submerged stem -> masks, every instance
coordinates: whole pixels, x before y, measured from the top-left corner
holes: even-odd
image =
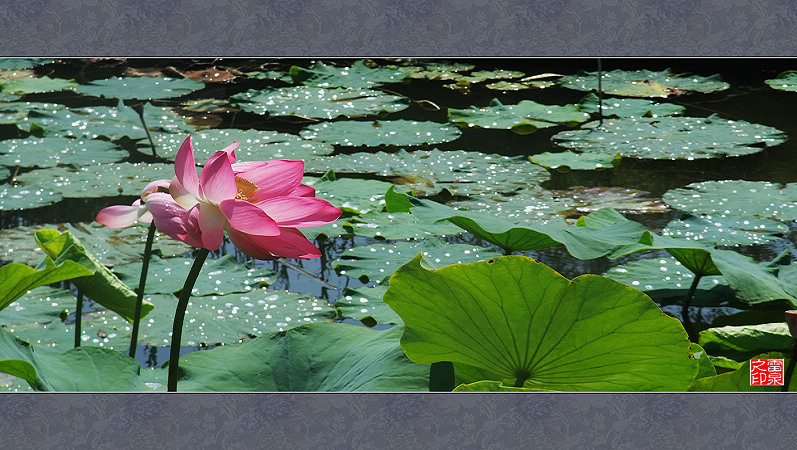
[[[177,392],[178,363],[181,345],[181,339],[183,323],[187,307],[193,287],[201,270],[203,264],[210,250],[204,248],[200,248],[186,280],[180,295],[174,318],[169,362],[167,389],[170,392]]]
[[[684,299],[682,307],[682,316],[683,324],[691,342],[697,343],[698,339],[697,333],[696,333],[689,317],[689,308],[698,284],[703,275],[701,274],[696,274]]]
[[[75,337],[74,346],[75,348],[80,347],[80,344],[82,332],[82,321],[83,299],[83,294],[78,287],[76,306],[75,319]]]
[[[153,221],[149,228],[144,253],[141,270],[133,323],[131,341],[129,351],[129,356],[135,359],[137,346],[137,340],[139,329],[144,292],[146,284],[148,269],[152,251],[152,246],[156,228]]]

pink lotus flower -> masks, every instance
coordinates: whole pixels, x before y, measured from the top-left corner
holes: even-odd
[[[175,160],[175,177],[171,181],[169,194],[151,194],[148,203],[158,229],[170,236],[184,241],[193,246],[214,250],[219,249],[226,229],[233,244],[247,255],[257,259],[276,259],[281,256],[292,258],[311,258],[320,256],[320,251],[296,228],[326,224],[337,220],[342,211],[325,200],[314,198],[315,189],[302,183],[304,161],[280,160],[257,162],[234,163],[237,142],[212,155],[198,177],[191,140],[189,135],[179,150]]]
[[[149,196],[155,193],[162,192],[167,192],[171,181],[163,179],[151,182],[142,190],[140,198],[135,201],[131,206],[121,205],[115,205],[107,207],[100,211],[96,217],[97,221],[110,228],[122,228],[130,226],[137,222],[148,223],[152,223],[153,217],[149,210],[146,202]]]

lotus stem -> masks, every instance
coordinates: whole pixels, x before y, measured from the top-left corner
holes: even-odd
[[[75,318],[75,337],[74,346],[75,348],[80,347],[82,331],[82,322],[83,300],[83,294],[78,287],[77,296]]]
[[[153,139],[145,121],[143,108],[144,104],[139,102],[138,104],[134,105],[133,109],[138,113],[143,127],[145,131],[152,148],[152,155],[157,158],[158,157]]]
[[[602,102],[602,98],[603,94],[602,89],[602,66],[601,59],[599,58],[597,59],[598,75],[598,103],[599,123],[599,127],[603,125]]]
[[[696,333],[689,317],[689,309],[695,292],[699,282],[703,275],[701,274],[696,274],[684,299],[682,307],[682,319],[684,327],[687,332],[690,341],[697,343],[698,339],[698,335]]]
[[[200,272],[203,264],[210,250],[204,248],[200,248],[186,280],[180,295],[174,318],[170,354],[167,387],[168,392],[177,392],[178,363],[180,354],[182,329],[185,314],[192,290]]]
[[[141,312],[148,271],[152,250],[152,246],[156,229],[154,222],[152,222],[149,228],[143,258],[137,295],[132,332],[129,354],[130,358],[135,358],[137,347],[137,339],[139,331]]]

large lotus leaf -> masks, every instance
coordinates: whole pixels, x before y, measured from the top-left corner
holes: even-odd
[[[550,169],[554,169],[560,172],[566,172],[570,170],[600,170],[614,167],[615,163],[619,161],[620,155],[614,155],[598,153],[575,153],[568,151],[554,153],[546,152],[534,155],[528,157],[531,162]]]
[[[332,320],[335,311],[323,300],[307,295],[258,288],[245,293],[191,297],[184,321],[182,344],[189,346],[225,344],[235,344],[256,335],[283,330],[306,323]],[[68,348],[74,345],[74,326],[57,319],[62,310],[74,311],[75,301],[68,291],[42,288],[33,291],[20,299],[0,315],[0,323],[21,338],[52,348]],[[126,350],[130,344],[132,325],[114,312],[103,309],[84,312],[82,322],[82,341],[84,345]],[[142,320],[138,338],[139,345],[168,346],[178,297],[171,295],[151,294],[144,297],[147,302],[158,305]]]
[[[674,116],[683,114],[686,107],[670,103],[661,103],[645,99],[625,98],[621,99],[604,97],[601,102],[601,108],[604,117],[625,118],[654,118],[666,116]],[[578,105],[582,111],[589,113],[597,114],[599,110],[599,97],[593,93],[589,93],[581,100]]]
[[[73,261],[61,261],[57,266],[51,258],[47,255],[43,267],[35,269],[20,263],[11,263],[0,267],[0,310],[2,310],[30,290],[40,286],[74,278],[93,275],[94,271]]]
[[[460,234],[464,231],[454,224],[443,222],[431,224],[426,222],[420,222],[417,217],[407,212],[382,213],[375,210],[349,220],[348,224],[356,235],[395,240],[402,240],[428,237]]]
[[[26,117],[30,115],[47,116],[53,115],[67,111],[66,106],[56,103],[24,102],[12,102],[10,103],[0,104],[0,123],[5,124],[20,124],[25,123]],[[21,128],[27,131],[31,131],[29,126],[27,129],[23,126]]]
[[[739,368],[732,372],[720,374],[716,376],[703,378],[696,380],[687,390],[692,391],[731,392],[780,392],[783,386],[777,385],[763,386],[750,384],[750,360],[746,360]],[[788,367],[790,360],[788,353],[774,352],[770,352],[754,356],[755,359],[784,359],[784,367]],[[791,392],[797,391],[797,376],[793,376],[788,389]]]
[[[273,282],[275,273],[267,268],[248,269],[236,262],[234,255],[229,254],[220,258],[206,261],[203,266],[192,290],[192,295],[198,296],[211,295],[224,295],[230,293],[242,293]],[[169,294],[176,293],[182,289],[194,260],[190,258],[165,258],[153,257],[150,262],[146,287],[144,293],[149,294]],[[142,263],[138,262],[115,266],[112,271],[124,282],[129,285],[137,285],[140,276]]]
[[[245,111],[263,115],[280,116],[292,115],[306,118],[321,119],[334,119],[338,117],[358,117],[396,112],[406,109],[409,105],[409,99],[369,89],[358,88],[286,87],[266,90],[252,90],[231,96],[231,103]]]
[[[389,307],[382,300],[383,295],[387,287],[383,285],[378,285],[370,287],[364,287],[353,289],[346,288],[342,296],[335,301],[335,306],[345,317],[349,317],[367,324],[375,322],[381,324],[402,324],[401,318]]]
[[[473,106],[468,109],[458,109],[448,108],[448,114],[449,120],[454,123],[460,123],[485,128],[510,129],[519,134],[529,134],[540,128],[545,128],[560,125],[574,126],[582,122],[589,120],[590,116],[579,109],[577,105],[543,105],[530,100],[522,100],[516,105],[504,105],[497,99],[493,99],[487,107],[481,108]]]
[[[55,59],[43,58],[0,58],[0,70],[11,70],[30,69],[38,66],[52,63]]]
[[[386,191],[394,185],[390,183],[376,180],[344,178],[338,179],[323,178],[317,179],[306,176],[302,182],[316,188],[316,197],[324,199],[345,211],[356,214],[363,214],[372,210],[381,210],[385,202],[384,197]]]
[[[54,137],[42,138],[29,137],[25,139],[9,139],[0,141],[0,165],[11,166],[48,168],[60,165],[85,165],[111,163],[120,161],[128,157],[129,153],[110,142],[91,139],[71,139]]]
[[[764,82],[774,89],[791,92],[797,92],[797,71],[791,70],[783,72],[773,79],[768,79]]]
[[[562,214],[566,214],[578,205],[572,198],[556,198],[551,191],[535,186],[529,188],[517,190],[513,195],[507,195],[487,197],[477,197],[467,200],[450,201],[449,205],[459,210],[487,213],[498,218],[508,219],[516,224],[536,224],[546,221],[560,219]]]
[[[785,322],[738,326],[727,326],[707,329],[699,333],[699,343],[708,351],[714,353],[721,353],[726,351],[737,352],[748,352],[759,353],[769,351],[789,351],[792,347],[794,341]]]
[[[99,165],[90,165],[78,168],[72,167],[59,167],[35,170],[19,175],[15,179],[23,186],[51,186],[55,188],[60,196],[70,198],[90,198],[123,195],[139,195],[144,187],[152,181],[162,179],[170,179],[174,177],[174,166],[166,164],[136,163],[123,162]]]
[[[662,231],[663,235],[671,236],[724,246],[734,246],[758,244],[763,244],[777,240],[789,231],[789,227],[781,222],[749,216],[731,216],[690,215],[671,221]]]
[[[402,82],[409,75],[405,72],[394,68],[380,67],[369,67],[362,59],[353,63],[351,67],[338,67],[327,65],[321,62],[316,62],[312,68],[307,68],[292,66],[290,70],[290,75],[294,83],[307,86],[324,87],[368,88],[377,85]]]
[[[390,121],[349,121],[327,122],[308,126],[300,132],[301,136],[308,139],[344,146],[366,146],[375,147],[383,145],[405,146],[435,144],[452,141],[458,138],[461,133],[456,127],[444,125],[436,122],[403,120],[394,120]]]
[[[148,390],[138,375],[140,367],[137,361],[120,352],[96,347],[86,347],[74,348],[60,354],[45,352],[36,352],[34,347],[28,343],[17,338],[5,330],[0,329],[0,371],[25,379],[34,389],[42,391],[60,391],[64,392],[77,391],[103,392],[138,391]]]
[[[195,352],[181,358],[178,391],[269,392],[277,391],[322,392],[370,392],[379,391],[400,392],[429,390],[429,367],[411,363],[402,352],[398,342],[403,328],[397,327],[386,330],[373,330],[363,327],[341,324],[314,324],[294,328],[284,332],[270,334],[238,345],[218,347],[207,351]]]
[[[373,281],[381,282],[391,276],[398,267],[421,253],[429,263],[435,266],[442,266],[458,263],[478,261],[495,257],[501,255],[492,249],[468,244],[456,244],[446,243],[435,238],[429,238],[418,241],[402,241],[389,244],[380,243],[364,246],[360,246],[347,249],[341,256],[332,262],[332,266],[342,274],[357,278],[364,276]]]
[[[395,177],[394,182],[404,185],[421,195],[431,195],[446,189],[453,194],[482,197],[495,195],[500,192],[507,193],[546,181],[550,176],[548,172],[530,163],[522,157],[512,157],[457,150],[450,151],[430,150],[419,150],[411,152],[401,149],[396,153],[381,152],[362,152],[314,158],[306,161],[305,170],[313,172],[323,172],[330,169],[338,173],[370,173],[390,177]]]
[[[51,78],[47,76],[34,78],[25,78],[13,80],[0,80],[0,90],[6,93],[17,94],[46,93],[74,89],[78,84],[73,80],[57,78]]]
[[[120,315],[125,319],[132,322],[134,315],[137,297],[135,292],[122,282],[106,267],[87,251],[74,235],[68,231],[61,233],[53,229],[40,229],[35,232],[36,242],[48,256],[52,257],[56,265],[68,260],[76,262],[92,271],[93,275],[72,279],[72,283],[87,297]],[[153,304],[145,301],[142,305],[140,317],[144,317],[154,308]]]
[[[447,361],[479,367],[496,373],[504,384],[567,391],[662,391],[683,390],[693,381],[699,365],[690,348],[686,333],[678,320],[665,315],[645,294],[598,275],[582,275],[570,281],[545,265],[523,256],[507,256],[470,264],[459,264],[435,270],[424,269],[419,256],[403,266],[391,277],[384,301],[401,316],[405,324],[402,347],[410,359],[419,363]]]
[[[270,131],[231,129],[208,129],[191,133],[196,162],[202,166],[214,153],[230,145],[234,142],[239,142],[239,146],[235,151],[237,161],[241,162],[250,161],[260,161],[274,159],[285,159],[304,160],[315,156],[329,154],[335,149],[330,145],[304,140],[295,135]],[[158,155],[169,160],[174,160],[181,145],[186,138],[186,134],[157,133],[153,135]],[[149,155],[151,151],[148,146],[139,146],[136,150]]]
[[[670,206],[694,213],[711,215],[720,218],[727,216],[756,216],[764,218],[787,220],[797,220],[797,183],[791,183],[784,186],[775,183],[760,181],[726,180],[708,181],[689,184],[684,188],[673,189],[665,193],[662,198]]]
[[[53,204],[59,202],[64,198],[60,193],[55,191],[51,188],[44,188],[37,186],[0,184],[0,211],[20,210],[36,208]]]
[[[581,214],[589,213],[604,208],[611,208],[624,213],[661,213],[669,210],[659,199],[649,197],[649,192],[619,187],[590,187],[576,186],[566,190],[555,190],[550,192],[556,197],[566,199],[574,203],[574,211]]]
[[[204,88],[204,83],[185,78],[179,79],[159,77],[116,77],[102,80],[96,80],[86,84],[77,85],[74,89],[76,93],[90,96],[121,99],[134,99],[145,100],[180,97]]]
[[[147,136],[138,113],[120,100],[117,106],[113,107],[100,106],[46,111],[32,110],[21,120],[16,124],[20,129],[31,132],[37,127],[41,128],[45,136],[96,138],[102,136],[115,140],[126,136],[132,139],[145,139]],[[146,124],[151,131],[180,132],[191,132],[194,128],[186,123],[186,119],[173,112],[170,108],[156,107],[147,102],[142,106]]]
[[[713,92],[728,89],[731,85],[722,81],[719,75],[705,77],[688,74],[676,74],[667,69],[657,72],[641,69],[643,70],[630,71],[616,70],[602,73],[601,86],[603,92],[615,95],[635,97],[667,97],[671,95],[679,95],[689,92]],[[562,77],[559,81],[563,87],[584,91],[598,90],[598,77],[597,72],[582,72],[577,74]]]
[[[597,122],[592,122],[592,126],[577,130],[568,130],[558,133],[552,137],[553,143],[561,147],[582,152],[617,154],[627,157],[646,159],[704,159],[723,156],[739,156],[757,153],[769,146],[779,145],[785,141],[785,133],[775,128],[743,121],[732,121],[723,119],[716,114],[706,118],[684,117],[634,118],[612,119],[604,120],[602,126],[597,126]]]

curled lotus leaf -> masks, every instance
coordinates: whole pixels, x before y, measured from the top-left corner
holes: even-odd
[[[404,146],[411,146],[444,143],[455,140],[461,135],[461,131],[455,127],[429,121],[394,120],[388,121],[378,121],[342,121],[310,125],[299,133],[306,139],[344,146],[366,146],[375,147],[383,145]]]
[[[643,69],[634,71],[616,70],[602,73],[601,84],[603,92],[614,95],[636,97],[665,97],[684,94],[690,92],[713,92],[727,89],[731,86],[722,80],[718,74],[707,77],[688,74],[676,74],[668,69],[656,72]],[[561,86],[572,89],[584,91],[598,90],[598,72],[581,72],[577,74],[565,76],[559,80]]]
[[[562,131],[552,137],[553,143],[559,147],[580,152],[619,154],[625,157],[644,159],[683,159],[690,160],[729,156],[741,156],[759,152],[768,147],[779,145],[786,141],[785,133],[775,128],[743,121],[724,120],[716,114],[706,118],[686,117],[628,118],[604,120],[600,127],[596,121],[580,129]]]

